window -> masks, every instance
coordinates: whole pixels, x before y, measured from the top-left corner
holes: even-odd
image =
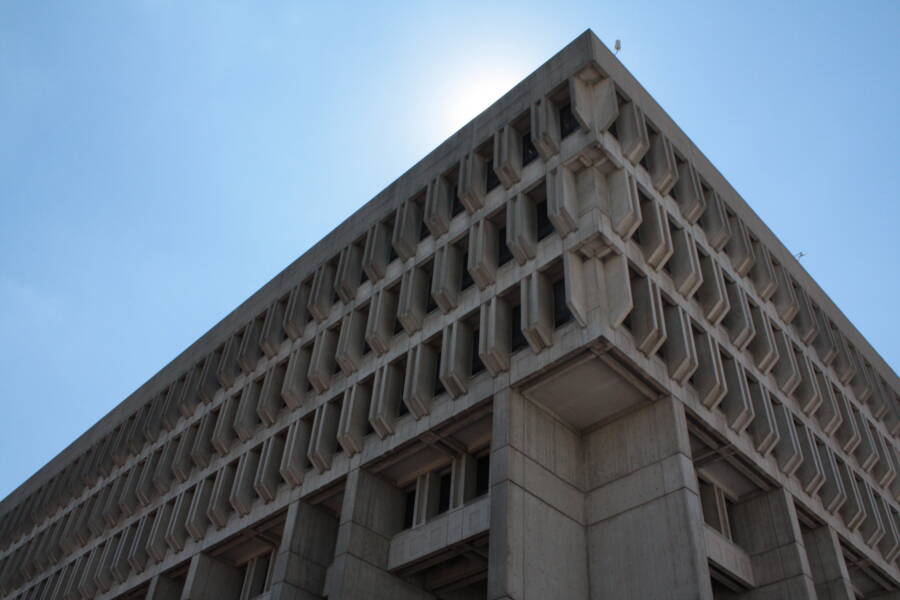
[[[413,526],[415,509],[416,491],[415,485],[414,485],[404,490],[404,507],[405,507],[403,528],[408,529]]]
[[[449,510],[451,494],[452,474],[450,470],[448,470],[440,474],[439,478],[438,495],[437,514],[441,514]]]
[[[476,478],[475,497],[479,497],[485,494],[489,491],[490,479],[490,453],[488,452],[476,459]]]
[[[500,184],[499,179],[496,174],[493,167],[493,159],[489,159],[484,162],[486,182],[485,187],[486,192],[490,192]]]
[[[523,167],[529,164],[538,157],[537,152],[531,138],[530,132],[526,132],[522,136],[521,144],[522,148],[522,165]]]
[[[568,100],[558,109],[560,129],[560,137],[564,138],[577,130],[579,125],[572,111],[571,104]]]

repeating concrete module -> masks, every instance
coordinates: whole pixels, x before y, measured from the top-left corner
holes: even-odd
[[[900,595],[899,380],[701,153],[591,32],[586,32],[424,159],[227,317],[0,504],[0,596],[29,599],[147,598],[154,599],[348,598],[422,599],[633,598],[885,598]]]

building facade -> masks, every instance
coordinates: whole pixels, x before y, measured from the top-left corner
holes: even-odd
[[[314,599],[859,599],[899,597],[898,378],[703,155],[599,40],[588,30],[275,277],[0,504],[0,597],[32,600],[119,599],[185,600]]]

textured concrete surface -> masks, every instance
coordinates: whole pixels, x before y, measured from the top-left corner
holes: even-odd
[[[0,597],[32,600],[94,598],[210,599],[289,598],[479,599],[616,598],[892,598],[899,594],[898,378],[709,162],[589,30],[412,168],[212,329],[0,504]]]

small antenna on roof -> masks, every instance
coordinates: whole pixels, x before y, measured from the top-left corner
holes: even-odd
[[[801,251],[800,250],[795,256],[796,259],[800,259],[804,257],[806,254],[805,252]]]
[[[621,49],[622,46],[621,41],[622,40],[616,39],[614,44],[615,54],[616,54],[616,56]]]

